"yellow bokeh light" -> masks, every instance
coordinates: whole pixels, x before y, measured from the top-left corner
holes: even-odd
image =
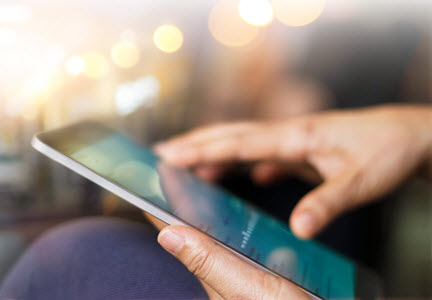
[[[211,33],[216,40],[227,46],[237,47],[244,46],[251,42],[258,34],[258,28],[246,23],[239,15],[236,1],[228,0],[221,0],[214,6],[210,14],[208,26]]]
[[[85,69],[85,62],[83,58],[78,56],[73,56],[66,60],[65,67],[66,73],[70,74],[68,75],[76,76],[82,73]]]
[[[7,24],[23,24],[28,22],[31,17],[32,13],[31,7],[27,5],[21,4],[5,4],[7,5],[2,4],[1,6],[0,4],[0,23]]]
[[[97,79],[103,77],[108,73],[109,69],[109,64],[106,58],[102,54],[95,52],[84,54],[83,57],[85,64],[84,74],[88,77],[92,79]]]
[[[0,45],[11,45],[16,39],[16,32],[10,28],[6,27],[0,27]]]
[[[304,26],[309,24],[316,20],[320,16],[324,9],[327,0],[272,0],[272,4],[274,9],[275,15],[278,20],[286,25],[291,26]]]
[[[263,26],[271,22],[273,18],[273,10],[271,4],[266,0],[241,0],[238,5],[238,11],[243,20],[252,25],[257,26]]]
[[[178,50],[182,46],[183,42],[183,35],[179,28],[175,26],[171,25],[162,25],[156,29],[153,35],[153,40],[156,46],[162,51],[168,53],[172,53]]]
[[[130,41],[120,41],[114,45],[111,51],[111,58],[114,63],[121,68],[130,68],[136,65],[139,60],[140,54],[139,50],[136,44]]]

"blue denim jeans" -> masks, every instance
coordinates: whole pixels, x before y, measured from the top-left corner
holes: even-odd
[[[67,223],[51,230],[40,237],[23,255],[9,273],[0,288],[0,299],[34,300],[41,299],[47,300],[52,299],[77,299],[81,300],[90,299],[152,299],[156,300],[169,299],[209,299],[198,280],[179,262],[159,246],[156,239],[157,233],[147,225],[113,218],[100,217],[83,219]]]

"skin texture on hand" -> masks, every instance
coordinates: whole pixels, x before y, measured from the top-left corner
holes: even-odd
[[[204,234],[190,228],[182,226],[169,226],[162,230],[157,238],[162,247],[173,255],[183,263],[203,284],[211,300],[221,299],[230,300],[238,299],[247,300],[272,299],[276,300],[287,299],[309,300],[308,296],[296,286],[288,281],[256,268],[249,264],[215,243],[213,240]]]
[[[169,226],[165,223],[145,212],[143,212],[145,216],[160,232],[158,240],[162,247],[176,257],[198,278],[211,300],[224,299],[240,299],[244,300],[267,299],[300,299],[309,300],[309,297],[295,285],[281,278],[262,271],[243,261],[225,249],[216,244],[213,240],[204,234],[193,229],[182,226]],[[175,243],[184,243],[182,246]],[[174,233],[174,235],[167,234],[165,233]]]
[[[414,173],[420,172],[421,168],[432,174],[432,108],[427,106],[383,106],[369,109],[346,111],[333,111],[275,122],[246,122],[215,125],[195,130],[158,145],[155,149],[158,154],[169,163],[181,167],[194,168],[198,176],[208,180],[215,180],[228,169],[231,164],[237,162],[254,163],[251,176],[259,183],[269,182],[287,174],[294,174],[313,182],[321,184],[301,199],[291,215],[290,224],[294,233],[301,238],[311,238],[324,228],[331,221],[345,211],[372,201],[388,193]]]

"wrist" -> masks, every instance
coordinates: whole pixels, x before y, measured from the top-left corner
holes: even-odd
[[[394,117],[406,126],[415,138],[409,146],[417,148],[418,162],[418,170],[420,174],[432,179],[432,105],[393,105],[389,106],[382,106],[381,108],[392,113]]]

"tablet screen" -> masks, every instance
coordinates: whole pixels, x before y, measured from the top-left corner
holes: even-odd
[[[291,233],[289,226],[224,190],[202,181],[186,171],[171,167],[163,162],[148,149],[135,143],[127,137],[105,128],[87,124],[86,128],[82,127],[59,137],[53,135],[44,140],[47,144],[101,175],[177,217],[258,263],[302,286],[313,293],[324,298],[337,298],[354,299],[355,291],[356,268],[353,262],[314,241],[305,241],[298,239]]]

